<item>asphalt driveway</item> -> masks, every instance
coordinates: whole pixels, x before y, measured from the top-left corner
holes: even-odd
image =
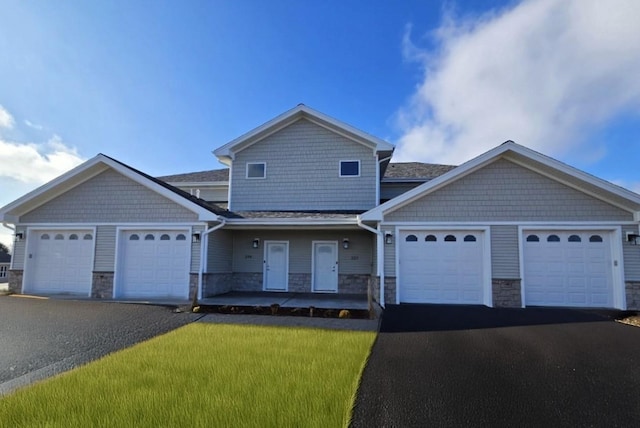
[[[172,330],[198,319],[202,315],[187,313],[174,313],[170,307],[87,301],[59,300],[43,300],[11,296],[0,296],[0,395],[19,387],[75,367],[113,352]]]
[[[615,323],[606,313],[550,309],[492,309],[484,307],[422,305],[389,305],[384,313],[380,332],[363,375],[354,410],[353,427],[498,426],[581,426],[624,427],[637,426],[640,419],[640,328]]]

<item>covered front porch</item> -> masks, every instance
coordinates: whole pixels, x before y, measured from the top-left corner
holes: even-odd
[[[368,294],[346,294],[324,293],[284,292],[246,291],[230,291],[230,292],[200,299],[199,302],[201,306],[253,306],[269,307],[276,304],[283,308],[306,308],[313,307],[317,309],[354,310],[370,310]]]

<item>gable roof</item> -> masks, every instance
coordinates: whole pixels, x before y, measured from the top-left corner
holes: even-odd
[[[305,119],[351,140],[369,147],[378,152],[388,152],[389,154],[394,150],[394,146],[387,142],[376,137],[359,130],[354,127],[324,114],[302,104],[299,105],[235,139],[213,151],[214,155],[223,163],[228,165],[234,158],[236,153],[256,143],[295,122],[301,119]]]
[[[415,162],[403,162],[401,163],[389,163],[387,167],[383,178],[383,182],[402,181],[426,181],[437,177],[457,167],[455,165],[448,165],[434,164]]]
[[[93,158],[38,188],[0,209],[0,221],[15,222],[19,216],[40,206],[80,184],[85,182],[110,168],[138,183],[176,203],[196,213],[201,221],[218,221],[220,217],[226,210],[204,201],[188,193],[103,154],[98,154]]]
[[[223,169],[218,169],[203,171],[179,174],[157,177],[160,180],[170,183],[224,183],[229,181],[229,168],[221,168]]]
[[[636,221],[640,221],[640,195],[580,170],[509,140],[450,171],[370,210],[360,216],[362,221],[382,221],[385,214],[392,212],[408,204],[450,184],[461,178],[478,170],[498,159],[503,158],[599,199],[633,213]]]

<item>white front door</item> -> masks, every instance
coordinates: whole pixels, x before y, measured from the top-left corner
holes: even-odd
[[[288,287],[288,269],[289,243],[286,241],[265,241],[264,276],[264,291],[287,291]]]
[[[313,243],[313,291],[318,292],[338,292],[338,244],[334,241],[318,241]]]

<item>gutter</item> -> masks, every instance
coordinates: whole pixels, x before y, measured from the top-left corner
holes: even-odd
[[[200,264],[198,274],[198,278],[197,291],[194,296],[194,300],[192,306],[192,308],[196,306],[196,300],[202,298],[202,286],[204,270],[206,261],[205,260],[205,256],[208,245],[208,235],[213,232],[225,226],[226,224],[226,218],[219,216],[217,220],[221,222],[217,225],[205,230],[202,234],[200,249]]]
[[[380,285],[379,289],[380,289],[379,303],[383,308],[385,307],[384,290],[384,283],[385,279],[384,270],[384,238],[379,222],[377,229],[375,229],[362,223],[361,217],[357,215],[357,225],[361,228],[370,232],[376,234],[377,254],[377,274],[379,277]]]

